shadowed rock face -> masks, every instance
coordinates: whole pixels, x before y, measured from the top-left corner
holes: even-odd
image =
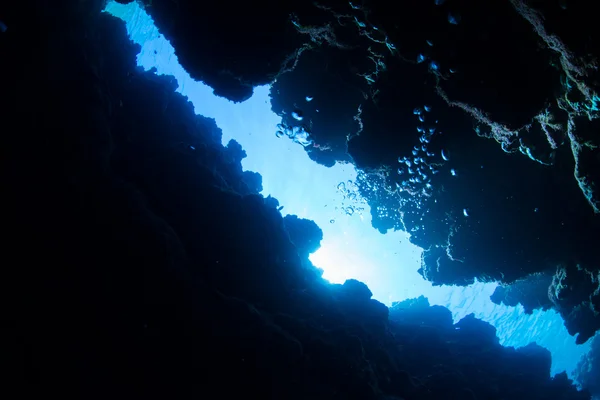
[[[127,40],[124,24],[101,12],[103,2],[80,2],[70,7],[37,1],[0,4],[0,17],[9,29],[0,34],[0,84],[4,100],[3,125],[6,153],[4,173],[6,246],[2,296],[5,343],[10,343],[3,358],[6,383],[28,395],[60,393],[63,398],[106,398],[116,393],[131,398],[186,398],[217,393],[225,398],[243,394],[250,397],[298,399],[435,399],[441,397],[479,399],[589,399],[588,393],[578,392],[564,374],[549,378],[550,354],[535,346],[517,350],[500,347],[492,326],[470,317],[453,326],[448,309],[430,307],[425,299],[396,304],[391,310],[373,299],[367,286],[354,280],[341,285],[328,285],[305,257],[321,239],[319,230],[301,220],[284,220],[273,203],[260,197],[260,177],[242,172],[243,149],[235,142],[221,146],[221,133],[214,121],[194,114],[192,105],[174,91],[175,81],[136,68],[136,47]],[[255,72],[245,72],[244,55],[232,51],[240,60],[226,59],[215,53],[205,70],[215,88],[220,87],[214,74],[230,62],[233,74],[249,74],[235,85],[226,73],[218,92],[239,100],[247,96],[247,85],[268,81],[269,70],[247,64]],[[164,2],[154,0],[151,8],[159,25],[169,22],[189,30],[206,16],[184,1]],[[179,51],[192,53],[192,35],[165,30]],[[274,51],[256,63],[281,59],[288,51],[273,41]],[[239,35],[238,17],[230,19],[229,31],[220,48]],[[571,285],[569,270],[555,279],[556,285]],[[558,294],[569,309],[582,299]],[[192,71],[200,61],[190,54],[187,66]],[[255,54],[255,43],[247,40],[245,54]],[[248,8],[245,22],[259,12]],[[487,273],[467,268],[470,277]],[[273,10],[274,14],[288,15],[288,10]],[[213,17],[212,25],[225,23]],[[222,37],[212,31],[212,41]],[[168,7],[182,7],[178,13]]]
[[[590,391],[594,399],[600,397],[600,383],[597,378],[600,373],[600,336],[595,336],[591,342],[591,349],[589,353],[582,358],[575,372],[577,379],[583,387]]]

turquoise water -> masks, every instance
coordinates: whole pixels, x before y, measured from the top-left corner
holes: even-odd
[[[293,214],[313,220],[322,228],[324,236],[321,248],[311,256],[311,262],[324,270],[324,277],[333,283],[341,283],[349,278],[355,278],[368,284],[377,299],[389,305],[393,302],[424,295],[429,298],[430,303],[449,307],[456,321],[471,313],[495,326],[501,343],[506,346],[520,347],[535,342],[552,351],[552,375],[566,370],[570,375],[582,355],[588,351],[590,345],[576,346],[574,338],[568,334],[559,315],[553,311],[544,312],[537,310],[531,315],[526,315],[520,307],[499,306],[491,302],[489,297],[496,287],[495,283],[476,283],[467,287],[433,287],[418,274],[422,249],[410,243],[406,232],[392,232],[384,235],[372,228],[369,208],[356,191],[357,172],[352,165],[337,165],[329,169],[310,160],[302,146],[285,137],[277,138],[275,134],[280,118],[271,112],[267,86],[255,88],[253,97],[244,103],[236,104],[214,95],[210,87],[192,80],[179,64],[171,46],[158,32],[152,21],[135,2],[126,6],[111,2],[105,10],[124,20],[131,38],[142,46],[137,63],[147,70],[155,68],[157,74],[173,75],[179,83],[178,90],[194,104],[197,113],[214,119],[223,132],[223,145],[233,138],[240,143],[249,156],[242,161],[242,168],[260,173],[263,178],[263,196],[271,195],[279,200],[284,215]]]

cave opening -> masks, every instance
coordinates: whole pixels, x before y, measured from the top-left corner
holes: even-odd
[[[434,286],[419,274],[423,249],[410,242],[408,232],[390,230],[384,234],[371,226],[371,209],[361,197],[357,187],[360,173],[351,163],[338,163],[329,168],[316,163],[309,158],[303,144],[278,134],[281,117],[271,111],[269,86],[256,87],[251,98],[239,104],[215,95],[210,87],[193,80],[178,63],[172,47],[153,25],[152,21],[136,2],[126,5],[110,2],[105,10],[124,20],[131,39],[142,46],[137,63],[146,70],[154,69],[157,74],[175,76],[179,86],[177,90],[193,103],[196,113],[214,119],[223,133],[222,142],[225,147],[232,139],[239,143],[247,154],[241,163],[245,170],[259,173],[262,177],[262,195],[277,198],[283,215],[293,215],[315,221],[324,233],[321,247],[309,257],[312,263],[323,271],[323,277],[333,283],[342,283],[348,279],[356,279],[367,284],[376,299],[389,306],[396,302],[423,296],[433,305],[440,305],[449,308],[456,322],[470,314],[495,326],[501,343],[505,346],[523,347],[534,341],[552,352],[552,375],[564,371],[571,375],[579,360],[589,349],[589,343],[579,346],[575,345],[575,338],[568,334],[561,318],[555,311],[536,310],[530,315],[526,314],[521,306],[514,307],[494,304],[489,298],[498,285],[493,282],[476,282],[467,286]],[[319,103],[312,93],[305,93],[306,101]],[[469,217],[465,207],[464,216]]]

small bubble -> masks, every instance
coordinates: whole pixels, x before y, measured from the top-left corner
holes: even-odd
[[[292,117],[297,120],[300,121],[304,120],[303,119],[302,112],[300,110],[296,110],[292,112]]]
[[[422,113],[420,116],[419,114],[419,121],[421,122],[425,122],[425,117]]]
[[[451,169],[451,171],[450,171],[452,176],[456,176],[457,174],[455,170],[456,169]]]
[[[413,111],[413,114],[416,115],[420,115],[422,112],[423,111],[419,108],[415,108]]]
[[[313,99],[314,98],[310,96],[306,96],[305,100],[307,101],[305,102],[311,102]]]
[[[417,63],[421,63],[425,61],[426,60],[426,56],[422,54],[419,54],[417,57]]]
[[[430,112],[431,111],[431,107],[428,105],[426,105],[425,104],[424,109],[426,112]]]
[[[460,14],[456,14],[450,13],[448,15],[448,21],[449,23],[454,25],[458,25],[461,20],[461,18]]]
[[[334,218],[333,220],[332,218],[329,222],[332,224],[335,222]]]
[[[466,218],[467,217],[469,216],[469,212],[468,209],[464,208],[466,209],[463,209],[463,214]]]
[[[442,150],[441,153],[441,155],[444,161],[449,161],[449,156],[447,152],[444,151],[446,150]]]
[[[337,189],[341,191],[345,191],[346,189],[345,183],[343,182],[342,182],[337,185]]]
[[[293,127],[295,128],[289,129],[286,132],[287,135],[290,139],[294,139],[295,138],[297,133],[298,133],[298,127]]]
[[[282,131],[278,130],[275,134],[277,138],[281,138],[284,134]]]

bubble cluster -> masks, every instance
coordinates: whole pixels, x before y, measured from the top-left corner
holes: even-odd
[[[309,146],[313,144],[313,140],[310,139],[310,135],[303,126],[291,126],[284,122],[277,125],[277,130],[275,133],[276,137],[279,138],[286,136],[291,139],[295,142],[305,147]],[[291,115],[297,120],[299,119],[294,116],[296,111]],[[298,116],[302,119],[301,115],[297,114]]]
[[[351,216],[355,214],[355,213],[361,215],[365,208],[366,201],[360,194],[358,185],[352,180],[347,181],[338,183],[337,187],[337,191],[342,195],[342,202],[341,207],[336,207],[336,209],[341,210],[345,215]]]
[[[397,170],[397,174],[400,179],[396,183],[396,189],[401,193],[407,193],[416,201],[421,197],[431,197],[433,186],[430,182],[431,177],[439,172],[439,168],[442,164],[434,159],[435,154],[428,150],[428,145],[436,134],[440,134],[437,129],[437,121],[428,124],[427,121],[431,119],[431,114],[432,108],[430,105],[414,108],[413,113],[418,120],[419,124],[416,129],[419,134],[419,141],[420,145],[415,145],[411,151],[411,157],[398,157],[399,166]],[[448,161],[449,157],[447,151],[442,151],[441,154],[442,161]]]

